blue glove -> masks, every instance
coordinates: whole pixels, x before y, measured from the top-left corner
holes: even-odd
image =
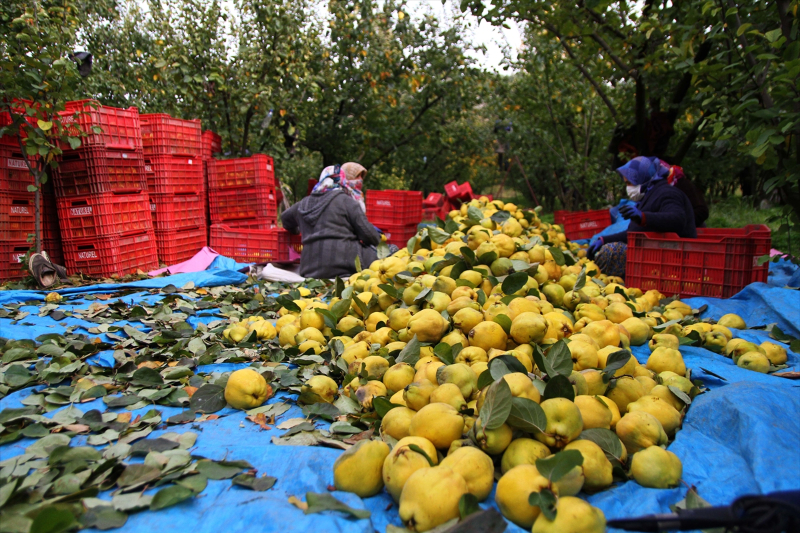
[[[639,225],[642,225],[643,215],[642,211],[634,204],[627,204],[619,208],[619,212],[621,216],[625,219],[631,220],[635,222]]]
[[[593,260],[596,254],[604,244],[604,240],[601,236],[591,243],[587,251],[587,257],[591,260]]]

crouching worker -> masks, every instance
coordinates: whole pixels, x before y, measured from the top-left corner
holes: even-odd
[[[355,261],[357,256],[365,268],[377,259],[376,245],[380,242],[381,236],[367,219],[364,211],[360,204],[361,194],[349,181],[342,167],[336,165],[325,168],[311,194],[282,213],[283,228],[294,234],[301,233],[303,248],[300,265],[300,275],[309,278],[329,278],[349,276],[356,272]],[[358,173],[359,180],[364,177],[365,171]]]
[[[694,214],[691,202],[684,192],[668,183],[669,166],[662,166],[657,158],[637,157],[616,170],[626,183],[628,197],[636,203],[627,204],[619,208],[620,215],[630,220],[629,227],[624,231],[596,239],[591,244],[587,252],[589,259],[593,259],[604,274],[611,276],[625,277],[628,232],[647,232],[674,233],[683,238],[696,238],[697,234]]]

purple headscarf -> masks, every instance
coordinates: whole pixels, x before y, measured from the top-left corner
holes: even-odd
[[[661,160],[655,157],[638,156],[617,169],[618,173],[632,184],[642,186],[642,190],[646,190],[650,188],[654,182],[666,178],[669,174],[669,166],[662,164]]]

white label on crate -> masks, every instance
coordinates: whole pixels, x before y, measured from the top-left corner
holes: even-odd
[[[269,194],[269,198],[271,201],[274,197],[272,193]]]
[[[187,159],[187,164],[192,165],[193,163],[193,162],[190,158],[188,161]]]
[[[596,221],[587,221],[589,222],[584,222],[580,223],[579,228],[580,229],[586,229],[591,228],[598,227],[598,222]]]
[[[267,169],[268,171],[272,171],[272,166],[271,164],[267,164]]]
[[[146,172],[152,172],[152,169],[150,165],[145,165],[145,167],[144,167]]]
[[[391,207],[392,207],[392,205],[390,201],[386,200],[378,200],[377,202],[376,200],[376,204],[380,206]]]
[[[126,153],[122,153],[122,158],[127,159],[127,155]]]
[[[156,211],[156,204],[154,203],[150,203],[150,207],[151,211]]]
[[[753,259],[753,265],[752,265],[754,268],[759,266],[758,263],[759,256],[754,256]]]
[[[7,166],[8,168],[12,168],[24,170],[27,170],[27,165],[26,165],[24,160],[20,159],[13,159],[9,158],[8,160],[7,158]]]
[[[21,215],[28,215],[32,214],[30,208],[27,206],[14,206],[12,205],[10,210],[10,214]]]
[[[25,255],[24,253],[18,253],[16,254],[12,254],[12,259],[14,262],[21,263],[23,262],[23,259]]]
[[[79,252],[78,255],[78,259],[97,259],[98,257],[95,251],[86,251],[84,252]]]
[[[77,216],[92,215],[93,211],[91,206],[87,206],[85,207],[78,207],[70,209],[70,216]]]

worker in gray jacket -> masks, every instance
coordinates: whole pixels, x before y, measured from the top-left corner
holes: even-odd
[[[365,269],[378,258],[376,247],[381,239],[380,234],[368,220],[358,200],[361,196],[360,191],[349,181],[345,172],[338,164],[324,169],[319,181],[310,195],[282,213],[283,228],[294,234],[301,233],[303,247],[300,265],[300,275],[309,278],[329,278],[349,276],[356,272],[355,260],[357,256]],[[357,175],[362,180],[366,170]]]

